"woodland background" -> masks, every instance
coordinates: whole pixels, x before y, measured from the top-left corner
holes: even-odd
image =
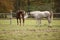
[[[6,13],[11,11],[9,10],[13,10],[14,12],[20,8],[26,10],[24,11],[28,11],[28,7],[30,11],[37,10],[42,10],[40,11],[47,10],[51,10],[51,9],[55,12],[59,13],[60,11],[60,0],[0,0],[0,13]]]

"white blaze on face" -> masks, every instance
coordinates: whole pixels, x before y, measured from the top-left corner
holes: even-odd
[[[28,15],[25,15],[24,18],[28,18]]]

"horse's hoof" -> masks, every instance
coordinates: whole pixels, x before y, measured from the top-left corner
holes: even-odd
[[[51,26],[47,26],[51,28],[53,27]]]
[[[24,24],[23,25],[24,27]]]

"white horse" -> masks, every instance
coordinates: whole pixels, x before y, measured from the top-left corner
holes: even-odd
[[[39,22],[41,26],[41,20],[43,18],[47,18],[49,24],[48,25],[49,27],[51,23],[51,19],[53,19],[53,12],[51,11],[31,11],[30,13],[28,12],[27,14],[29,13],[31,16],[35,16],[33,17],[38,21],[37,24],[39,24]],[[26,18],[30,15],[27,15],[24,17]]]

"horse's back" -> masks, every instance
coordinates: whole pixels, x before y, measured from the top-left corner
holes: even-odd
[[[34,14],[34,16],[41,17],[45,17],[50,16],[50,12],[48,11],[33,11],[29,13]]]
[[[46,17],[50,16],[50,12],[48,11],[44,11],[40,13],[45,17]]]

